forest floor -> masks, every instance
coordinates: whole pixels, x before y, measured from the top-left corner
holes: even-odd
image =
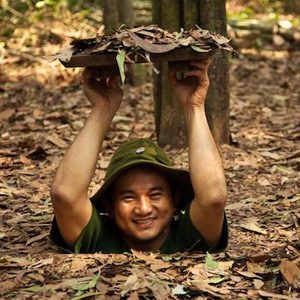
[[[220,147],[227,179],[229,195],[226,211],[229,225],[229,244],[226,252],[215,255],[197,253],[169,255],[144,254],[137,252],[126,255],[84,255],[62,254],[49,240],[49,230],[53,214],[49,193],[49,188],[59,161],[82,126],[89,112],[89,105],[82,92],[79,70],[65,70],[56,62],[50,63],[42,57],[60,51],[62,41],[59,36],[68,35],[73,30],[54,24],[43,27],[33,26],[21,38],[9,40],[5,48],[0,46],[1,67],[0,72],[0,226],[0,298],[5,299],[84,299],[111,299],[128,298],[184,299],[188,298],[209,299],[295,299],[300,298],[299,284],[300,242],[299,222],[300,218],[299,168],[300,158],[299,144],[300,134],[300,52],[241,50],[240,59],[231,59],[231,111],[230,116],[231,144]],[[97,171],[91,186],[91,194],[96,191],[100,184],[113,151],[124,141],[136,137],[155,137],[151,81],[138,87],[125,86],[125,99],[113,123],[100,156]],[[187,149],[173,149],[166,147],[176,166],[187,167]],[[37,35],[48,41],[41,45]],[[46,28],[58,28],[55,32]]]

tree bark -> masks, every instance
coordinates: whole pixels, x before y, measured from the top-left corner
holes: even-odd
[[[117,0],[104,0],[103,7],[103,19],[105,27],[105,33],[108,34],[112,33],[114,31],[119,27],[120,23],[119,24],[118,5]]]
[[[285,0],[284,3],[284,7],[286,12],[289,13],[296,14],[300,14],[300,1],[298,0]]]
[[[135,12],[132,5],[132,0],[117,0],[119,17],[119,21],[121,24],[125,24],[128,27],[133,27],[135,24]]]
[[[132,5],[132,0],[104,0],[103,15],[104,22],[105,28],[105,33],[110,34],[120,27],[123,24],[130,28],[135,25],[135,12]],[[126,75],[127,79],[125,81],[132,85],[138,85],[146,82],[147,79],[145,66],[140,64],[138,65],[131,65],[127,66]]]
[[[129,28],[133,27],[136,23],[136,14],[132,4],[132,0],[117,0],[118,7],[119,23],[120,25],[124,24]],[[127,73],[128,83],[135,86],[140,85],[146,82],[147,78],[146,70],[144,65],[142,64],[135,64],[127,66]]]
[[[159,76],[153,73],[153,88],[154,108],[155,128],[157,137],[158,139],[158,144],[159,142],[160,131],[161,115],[162,100],[161,89],[161,81]],[[162,6],[161,1],[153,0],[152,1],[152,20],[155,25],[160,25],[161,23],[161,8]],[[157,67],[161,70],[162,65],[156,65],[156,68]]]
[[[230,100],[229,91],[229,63],[228,54],[224,51],[218,51],[213,57],[209,72],[210,82],[210,86],[207,97],[206,104],[206,108],[208,120],[212,133],[217,143],[221,144],[229,142],[229,98]],[[227,34],[226,23],[226,15],[225,0],[200,0],[200,26],[219,33],[226,36]]]
[[[193,27],[197,24],[199,23],[200,16],[199,15],[199,1],[191,0],[182,0],[182,26],[184,26],[185,30],[188,30]]]
[[[168,0],[152,0],[153,23],[157,24],[164,29],[177,30],[183,27],[187,30],[197,24],[203,27],[222,34],[226,36],[226,21],[225,0],[178,0],[174,1]],[[187,145],[187,139],[183,115],[180,107],[173,97],[168,83],[167,66],[164,64],[157,67],[161,70],[160,76],[154,76],[155,121],[158,140],[159,144],[163,146],[169,144],[175,147],[181,147]],[[211,82],[206,103],[206,108],[208,119],[212,133],[217,143],[225,143],[229,142],[229,96],[228,55],[223,51],[219,51],[214,55],[210,71],[210,76]]]
[[[158,76],[154,74],[154,87],[155,109],[155,115],[156,133],[158,138],[158,142],[161,146],[168,145],[168,144],[177,147],[181,147],[187,144],[187,137],[185,133],[185,125],[182,110],[179,104],[175,99],[169,84],[168,73],[168,67],[167,62],[156,66],[161,72]],[[181,16],[181,4],[180,0],[160,0],[162,1],[152,0],[153,8],[153,23],[157,24],[163,28],[174,31],[174,30],[179,31],[181,26],[180,18]]]
[[[124,24],[129,27],[133,27],[135,24],[135,12],[132,5],[132,0],[104,0],[103,15],[104,22],[105,26],[105,30],[108,34],[115,30],[122,24]]]

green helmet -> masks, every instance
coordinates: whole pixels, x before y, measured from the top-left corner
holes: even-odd
[[[173,184],[176,184],[176,188],[179,192],[179,197],[177,205],[177,210],[184,209],[187,205],[194,197],[194,193],[190,178],[189,172],[185,170],[174,168],[166,153],[149,139],[136,139],[123,144],[117,149],[108,166],[104,179],[104,183],[95,195],[90,199],[99,212],[106,212],[104,201],[110,201],[106,194],[114,180],[123,172],[133,167],[143,165],[153,167],[165,173],[169,178]]]

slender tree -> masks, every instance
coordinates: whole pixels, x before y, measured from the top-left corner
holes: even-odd
[[[103,7],[103,12],[105,29],[105,33],[109,34],[116,30],[123,24],[130,28],[134,26],[136,19],[135,12],[132,5],[132,0],[104,0]],[[127,66],[127,82],[133,85],[137,85],[141,84],[145,82],[147,77],[144,65],[139,64]]]
[[[133,27],[135,24],[135,12],[132,5],[132,0],[117,0],[118,7],[119,21],[119,22],[128,26],[129,27]]]
[[[105,27],[105,32],[108,34],[112,32],[118,28],[120,24],[119,20],[118,9],[117,10],[118,5],[117,0],[104,0],[103,7],[103,19]]]
[[[110,33],[118,28],[121,24],[125,24],[128,27],[133,27],[135,24],[135,12],[132,5],[132,0],[104,0],[103,7],[103,16],[105,28],[106,33]]]
[[[285,11],[289,13],[300,14],[300,1],[298,0],[285,0],[284,3],[284,7]]]
[[[206,106],[208,121],[215,139],[220,144],[229,142],[229,102],[230,97],[229,92],[229,65],[228,54],[224,51],[218,51],[213,57],[209,73],[210,77],[210,86],[207,97]],[[227,35],[226,7],[226,0],[199,0],[200,4],[200,26],[219,33],[225,36]]]
[[[169,144],[173,146],[181,146],[186,145],[187,141],[183,116],[180,105],[175,101],[169,85],[168,74],[168,66],[166,62],[157,66],[161,73],[158,75],[154,75],[154,88],[155,110],[155,117],[156,131],[160,145],[164,145]],[[180,30],[181,24],[180,20],[181,18],[181,4],[180,0],[160,0],[162,1],[152,0],[153,18],[153,23],[160,25],[162,28],[172,30]]]
[[[226,21],[225,0],[152,0],[153,23],[160,25],[164,29],[178,30],[181,27],[189,29],[197,24],[203,27],[226,35]],[[185,132],[185,125],[182,116],[181,110],[177,103],[173,100],[172,94],[168,84],[167,73],[168,72],[166,64],[158,66],[161,71],[160,76],[154,76],[155,119],[156,131],[160,145],[164,145],[169,144],[175,147],[186,145],[187,139]],[[210,70],[210,75],[211,83],[206,102],[206,107],[208,119],[211,129],[215,139],[218,143],[227,143],[229,140],[229,94],[228,69],[228,58],[226,53],[220,51],[214,56]]]

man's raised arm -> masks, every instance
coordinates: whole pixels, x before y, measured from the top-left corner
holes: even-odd
[[[121,103],[123,95],[122,91],[117,85],[117,78],[102,79],[101,82],[92,77],[90,71],[86,69],[83,74],[84,92],[91,104],[92,108],[89,116],[83,128],[70,147],[65,155],[58,168],[51,188],[51,197],[54,209],[56,220],[61,234],[66,244],[72,247],[75,243],[81,232],[88,223],[92,213],[92,206],[88,196],[88,191],[89,185],[94,175],[101,146],[103,142],[105,135],[109,128],[112,120]]]
[[[209,63],[207,59],[202,61],[192,61],[191,64],[194,70],[186,72],[184,80],[176,80],[175,74],[171,74],[170,78],[174,89],[174,93],[183,106],[187,125],[189,145],[189,169],[195,197],[190,206],[190,216],[193,223],[211,247],[215,247],[219,242],[221,235],[224,218],[224,212],[227,196],[227,192],[225,178],[221,159],[216,145],[209,128],[205,113],[205,100],[209,84],[209,80],[207,72]]]

